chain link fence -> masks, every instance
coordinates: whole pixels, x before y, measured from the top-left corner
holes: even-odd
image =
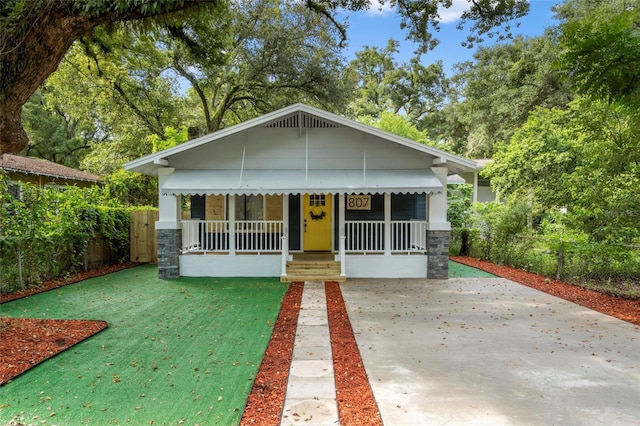
[[[452,232],[451,253],[466,255],[539,274],[543,276],[596,289],[603,292],[634,298],[640,298],[640,245],[630,244],[594,243],[590,242],[566,240],[560,236],[556,237],[521,235],[517,235],[502,239],[481,236],[479,232],[465,229],[459,229]]]

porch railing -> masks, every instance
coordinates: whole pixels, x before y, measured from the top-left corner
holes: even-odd
[[[182,252],[282,252],[283,221],[236,221],[232,229],[230,221],[192,220],[182,221]],[[385,221],[346,221],[345,226],[345,251],[353,253],[385,253]],[[388,251],[394,253],[426,252],[426,237],[427,221],[390,221],[390,239]]]
[[[235,224],[235,231],[236,251],[245,252],[281,252],[281,237],[283,234],[283,221],[237,221]]]
[[[392,227],[392,243],[391,252],[426,252],[426,241],[427,221],[394,221],[391,223]]]
[[[209,220],[205,221],[197,220],[182,221],[182,252],[195,252],[199,251],[210,252],[224,252],[229,250],[229,242],[228,238],[229,230],[229,221],[215,221]]]
[[[345,250],[348,252],[384,252],[384,221],[345,221]]]
[[[385,221],[345,221],[345,251],[350,252],[375,253],[381,253],[385,252]],[[426,237],[427,221],[390,221],[390,244],[389,251],[393,253],[410,252],[422,252],[426,251]]]
[[[283,233],[283,221],[236,221],[232,228],[230,221],[206,220],[187,220],[182,222],[182,252],[256,252],[281,252],[281,237]]]

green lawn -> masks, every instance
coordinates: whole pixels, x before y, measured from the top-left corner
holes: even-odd
[[[109,323],[109,328],[33,369],[0,388],[0,424],[4,424],[16,417],[29,424],[121,424],[201,424],[232,425],[238,423],[266,347],[284,295],[288,287],[276,278],[183,278],[166,281],[158,280],[155,266],[141,266],[1,305],[0,314],[9,317],[103,319]]]
[[[484,278],[497,277],[490,273],[483,271],[479,269],[455,262],[449,260],[449,278]]]

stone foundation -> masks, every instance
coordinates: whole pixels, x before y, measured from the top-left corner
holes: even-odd
[[[448,269],[450,236],[450,231],[427,231],[427,254],[428,258],[427,271],[427,278],[432,279],[448,279],[449,277]]]
[[[179,259],[182,242],[182,229],[157,229],[158,271],[158,275],[160,279],[176,278],[180,276],[180,268]]]

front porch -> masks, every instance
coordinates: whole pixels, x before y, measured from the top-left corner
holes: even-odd
[[[340,277],[376,278],[447,278],[450,225],[447,220],[447,175],[475,169],[475,163],[445,152],[303,104],[297,104],[127,163],[125,169],[158,176],[159,193],[157,230],[159,275],[163,278],[185,276],[279,276],[286,281],[291,270],[287,268],[298,254],[324,252],[340,265]],[[185,204],[191,206],[187,216],[182,215]]]
[[[283,241],[289,240],[284,232],[286,228],[283,221],[243,221],[233,222],[226,220],[181,220],[182,238],[181,254],[219,254],[234,255],[239,253],[254,254],[282,253]],[[401,254],[426,253],[426,239],[428,222],[419,220],[403,221],[344,221],[344,249],[346,254]],[[292,245],[304,246],[304,237],[301,241],[288,246],[287,251],[303,253],[306,250],[292,250]],[[330,248],[333,243],[323,251],[340,252]],[[318,250],[311,250],[312,254]]]
[[[321,252],[299,250],[289,251],[292,246],[304,247],[304,236],[301,241],[289,244],[284,221],[184,220],[181,224],[180,272],[186,276],[235,276],[241,271],[252,276],[280,276],[283,282],[314,280],[328,280],[342,282],[349,276],[354,278],[379,277],[427,277],[427,222],[418,220],[402,221],[344,221],[344,234],[339,240],[338,249]]]

